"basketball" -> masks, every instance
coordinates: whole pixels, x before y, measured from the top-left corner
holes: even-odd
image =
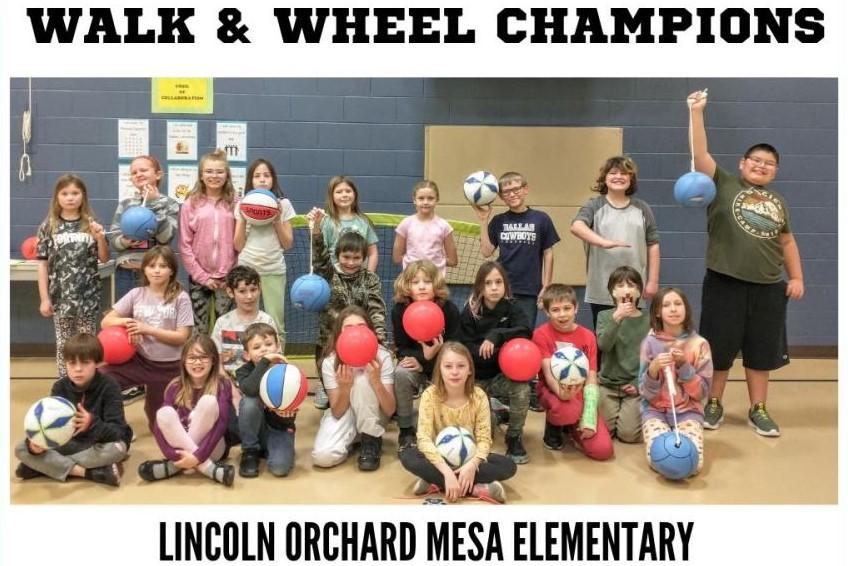
[[[378,341],[376,336],[366,325],[358,325],[344,328],[338,338],[336,345],[336,352],[339,358],[344,364],[354,367],[363,367],[375,359],[378,349]]]
[[[505,343],[500,350],[498,361],[501,371],[510,379],[514,381],[528,381],[537,376],[542,364],[542,354],[538,347],[531,340],[524,338],[513,338]]]
[[[261,189],[253,189],[244,196],[239,205],[240,215],[249,223],[253,225],[266,225],[274,221],[279,214],[279,209],[277,200],[273,193],[267,190]]]
[[[439,432],[435,440],[435,445],[438,452],[451,467],[455,469],[460,467],[469,461],[476,454],[476,444],[473,435],[467,430],[461,427],[455,426],[447,426]]]
[[[464,183],[464,191],[466,199],[473,205],[480,206],[491,204],[499,194],[499,187],[497,178],[491,173],[487,171],[478,171],[468,176]]]
[[[684,435],[680,435],[680,445],[676,446],[676,436],[674,431],[668,431],[657,437],[651,444],[650,453],[651,467],[664,477],[671,480],[682,480],[692,475],[697,469],[699,457],[697,448],[692,440]]]
[[[402,323],[404,331],[414,340],[422,342],[428,342],[439,336],[445,330],[445,318],[442,310],[434,301],[416,301],[408,305],[403,314]]]
[[[555,351],[550,359],[551,371],[554,377],[563,385],[578,385],[583,384],[588,376],[590,366],[588,358],[582,350],[569,345],[567,345]]]
[[[675,182],[674,189],[674,196],[676,201],[681,205],[685,207],[706,207],[714,200],[716,193],[716,188],[712,179],[708,176],[699,172],[691,172],[682,176]]]
[[[66,399],[61,397],[46,397],[39,400],[29,408],[25,416],[24,425],[27,438],[35,445],[45,449],[55,449],[67,443],[71,438],[74,432],[73,416],[76,412],[74,405]]]
[[[123,235],[133,240],[144,241],[151,239],[155,233],[157,228],[157,222],[154,212],[150,209],[143,206],[134,206],[126,209],[121,216],[120,225],[120,229]]]
[[[119,365],[127,362],[132,358],[136,350],[136,346],[129,341],[129,336],[127,330],[124,326],[110,326],[100,331],[97,337],[100,342],[104,352],[104,360],[107,364],[114,365]]]
[[[36,259],[37,255],[37,250],[38,240],[37,236],[30,236],[23,241],[20,248],[22,256],[28,260]]]
[[[292,285],[290,292],[290,299],[293,305],[308,312],[319,312],[324,308],[330,299],[331,291],[329,284],[323,277],[315,274],[306,274],[296,279]]]
[[[308,390],[308,381],[298,367],[292,364],[282,363],[273,366],[265,372],[261,379],[259,392],[261,400],[268,408],[277,410],[290,411],[297,409],[306,397]]]

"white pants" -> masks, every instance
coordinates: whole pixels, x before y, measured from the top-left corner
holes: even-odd
[[[381,412],[377,396],[365,375],[356,375],[350,393],[350,408],[338,419],[333,416],[331,409],[324,411],[314,443],[312,454],[313,464],[318,467],[333,467],[345,461],[348,457],[350,448],[356,438],[357,434],[362,433],[377,437],[383,436],[389,418]]]

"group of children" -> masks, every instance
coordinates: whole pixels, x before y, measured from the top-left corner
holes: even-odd
[[[491,207],[476,207],[481,226],[481,253],[486,258],[499,251],[498,261],[485,261],[474,278],[469,300],[461,310],[450,300],[444,271],[458,262],[450,225],[435,214],[439,187],[427,180],[412,189],[416,212],[398,226],[391,259],[404,266],[395,283],[391,318],[395,351],[386,342],[387,309],[375,271],[378,261],[375,229],[359,209],[359,193],[353,180],[339,175],[329,182],[326,207],[309,211],[314,270],[331,285],[330,301],[320,314],[316,359],[321,385],[316,405],[325,409],[312,447],[313,465],[329,468],[345,461],[359,443],[358,468],[368,471],[379,468],[384,434],[393,416],[397,422],[399,459],[418,479],[416,494],[442,491],[449,501],[468,495],[504,502],[503,481],[529,460],[522,438],[527,412],[536,403],[546,414],[543,446],[559,451],[567,435],[588,458],[605,461],[613,455],[613,440],[644,443],[650,463],[650,441],[671,428],[673,407],[680,432],[694,441],[703,464],[703,429],[719,426],[710,343],[695,332],[689,300],[679,288],[659,288],[659,243],[651,207],[635,197],[638,169],[629,157],[614,157],[603,164],[595,188],[600,194],[579,210],[570,231],[588,244],[587,301],[591,304],[595,333],[577,323],[578,297],[571,287],[553,282],[553,246],[560,240],[551,217],[526,205],[529,184],[521,174],[509,171],[500,177],[500,197],[509,210],[493,216]],[[291,248],[293,208],[280,189],[272,164],[258,159],[249,167],[246,190],[265,188],[278,196],[280,213],[270,225],[258,226],[241,219],[224,153],[214,152],[200,159],[197,184],[181,208],[157,190],[163,171],[154,157],[135,158],[130,171],[137,195],[119,204],[108,239],[118,253],[117,300],[99,324],[124,326],[138,350],[127,363],[98,368],[104,353],[94,337],[100,298],[96,263],[109,257],[105,230],[93,218],[82,179],[66,174],[57,181],[50,213],[38,232],[40,313],[54,317],[60,378],[52,391],[77,403],[77,434],[70,445],[46,452],[26,441],[17,447],[20,477],[80,475],[116,486],[132,434],[124,419],[120,391],[143,386],[148,424],[165,458],[141,463],[138,474],[148,482],[195,470],[223,484],[232,485],[236,469],[223,461],[231,445],[241,440],[240,476],[257,477],[263,457],[274,476],[286,476],[294,466],[295,413],[268,409],[259,398],[260,377],[274,364],[284,362],[285,249]],[[542,371],[530,385],[508,379],[498,367],[498,352],[509,339],[531,338],[543,354]],[[349,367],[334,352],[343,329],[359,325],[370,327],[380,344],[376,357],[364,367]],[[412,340],[402,323],[405,310],[415,301],[434,301],[444,313],[445,331],[430,343]],[[434,448],[435,435],[447,425],[460,425],[473,432],[477,449],[471,460],[452,470]],[[551,356],[566,344],[584,351],[591,367],[584,385],[562,385],[551,372]],[[155,211],[159,227],[148,241],[133,241],[120,233],[120,216],[129,207],[141,203]],[[180,256],[189,275],[188,292],[177,281],[177,258],[167,244],[178,232]],[[504,423],[506,455],[492,454],[492,430]],[[761,435],[777,432],[755,419],[766,414],[763,399],[748,416]],[[695,153],[722,180],[696,130]],[[800,278],[800,267],[787,252],[787,272]],[[648,314],[639,309],[645,299],[652,299]],[[548,320],[535,326],[539,307]],[[740,163],[743,183],[753,182]],[[789,282],[795,298],[804,291]],[[420,394],[417,422],[413,405]]]

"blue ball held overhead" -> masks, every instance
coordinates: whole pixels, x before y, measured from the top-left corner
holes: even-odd
[[[679,204],[685,207],[706,207],[715,199],[716,189],[714,182],[709,176],[699,172],[690,172],[682,176],[675,182],[674,189],[674,197]]]
[[[321,276],[314,274],[306,274],[295,280],[291,287],[290,298],[294,306],[310,312],[320,312],[328,302],[330,298],[330,288],[328,282]]]
[[[120,229],[123,235],[133,240],[144,241],[151,239],[156,232],[157,226],[157,222],[154,212],[150,209],[143,206],[134,206],[126,209],[121,216]]]
[[[684,435],[680,435],[680,444],[676,445],[677,437],[672,430],[659,435],[651,444],[650,453],[651,466],[664,477],[671,480],[682,480],[694,474],[697,469],[699,457],[697,448],[692,440]]]

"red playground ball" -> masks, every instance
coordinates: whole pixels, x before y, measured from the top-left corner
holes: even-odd
[[[442,334],[445,328],[445,318],[442,310],[434,301],[419,301],[410,303],[405,310],[402,318],[403,330],[414,340],[422,342],[429,342]]]
[[[242,216],[248,223],[256,225],[265,225],[274,221],[279,213],[278,203],[273,193],[267,190],[261,189],[253,189],[244,196],[239,205],[239,209]]]
[[[378,349],[378,341],[376,335],[366,326],[360,325],[345,328],[338,337],[336,345],[336,352],[342,362],[347,365],[353,367],[363,367],[375,359]]]
[[[510,380],[522,382],[527,381],[537,376],[541,368],[542,360],[542,354],[538,347],[530,340],[523,338],[514,338],[505,343],[501,348],[498,359],[501,370]]]
[[[30,236],[22,242],[20,250],[23,257],[28,260],[36,259],[37,255],[37,250],[38,240],[37,236]]]
[[[104,351],[104,360],[107,364],[114,365],[119,365],[127,362],[133,357],[136,351],[136,346],[129,341],[129,336],[125,327],[121,326],[111,326],[104,329],[98,334],[98,338]]]

